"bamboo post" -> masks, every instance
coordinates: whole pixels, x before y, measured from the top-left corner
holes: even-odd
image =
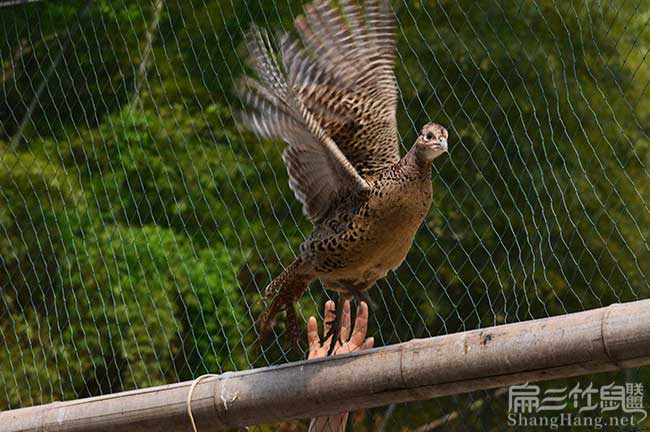
[[[412,341],[357,353],[221,375],[201,381],[192,397],[192,409],[200,431],[218,431],[241,426],[332,414],[358,409],[431,398],[527,382],[548,380],[616,370],[650,364],[650,300],[642,300],[583,312]],[[43,430],[54,431],[107,430],[191,431],[186,402],[191,382],[175,384],[91,398],[20,409],[0,413],[0,424],[6,432]]]

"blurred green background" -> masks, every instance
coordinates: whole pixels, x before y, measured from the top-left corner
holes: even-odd
[[[290,30],[303,5],[297,0],[169,0],[39,2],[0,8],[0,373],[0,410],[187,380],[204,373],[247,369],[305,358],[306,343],[299,350],[283,337],[281,321],[274,336],[260,344],[252,323],[262,310],[259,292],[290,260],[310,228],[288,186],[279,142],[263,142],[235,125],[231,114],[239,105],[233,89],[245,70],[243,36],[252,23],[274,30]],[[434,120],[449,128],[450,154],[436,161],[433,174],[434,205],[405,264],[369,293],[377,306],[371,313],[371,329],[377,345],[562,314],[650,297],[650,193],[649,1],[393,1],[398,47],[396,71],[400,92],[398,119],[404,152],[409,148],[422,124]],[[508,396],[479,393],[357,412],[350,417],[353,430],[411,430],[455,412],[440,430],[504,430]],[[550,384],[559,387],[577,383],[650,382],[647,368]],[[315,282],[300,305],[301,319],[319,312],[328,294]],[[259,428],[302,431],[304,421]]]

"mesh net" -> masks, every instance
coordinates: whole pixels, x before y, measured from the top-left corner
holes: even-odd
[[[297,349],[283,334],[282,322],[261,346],[253,323],[263,309],[259,293],[292,259],[311,228],[287,185],[281,142],[263,141],[237,127],[231,115],[238,105],[234,84],[245,73],[243,36],[253,23],[274,30],[290,30],[302,9],[301,1],[222,0],[162,1],[164,0],[0,2],[0,259],[0,409],[9,409],[188,380],[203,374],[253,368],[306,358],[306,343]],[[450,153],[434,162],[434,204],[405,263],[369,292],[374,303],[369,330],[379,346],[424,337],[568,313],[650,297],[649,281],[650,105],[647,90],[650,80],[650,1],[418,1],[394,0],[391,5],[397,21],[398,124],[404,153],[424,123],[434,120],[450,129]],[[501,390],[353,412],[349,418],[352,430],[502,430],[508,403]],[[320,313],[328,294],[315,282],[298,306],[300,322]],[[650,381],[647,368],[580,379],[596,381]],[[283,424],[285,430],[304,430],[304,421]]]

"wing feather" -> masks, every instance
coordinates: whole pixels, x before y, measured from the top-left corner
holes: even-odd
[[[366,180],[400,160],[396,121],[397,87],[393,71],[395,51],[393,17],[388,0],[340,0],[337,7],[328,0],[315,0],[295,22],[299,38],[283,34],[277,38],[278,53],[273,47],[271,37],[254,27],[248,41],[251,65],[257,71],[257,79],[247,78],[243,84],[243,99],[247,109],[241,115],[241,122],[261,136],[282,138],[288,145],[283,155],[290,178],[290,187],[302,203],[305,214],[314,222],[321,220],[339,196],[348,193],[360,193],[369,188]]]
[[[270,39],[266,33],[254,28],[251,33],[248,42],[252,66],[256,69],[259,81],[248,77],[242,83],[242,99],[247,109],[239,114],[239,122],[261,136],[282,138],[289,144],[283,154],[290,178],[289,185],[303,206],[304,213],[315,223],[321,220],[327,213],[331,206],[342,194],[361,193],[369,188],[368,184],[357,172],[334,142],[320,126],[318,122],[288,83],[285,72],[274,56]]]
[[[339,9],[327,0],[318,0],[305,8],[305,15],[296,19],[296,27],[300,35],[302,50],[296,42],[287,42],[281,46],[283,53],[282,58],[289,75],[289,80],[296,89],[305,105],[314,115],[316,119],[362,176],[372,175],[392,165],[400,159],[395,115],[397,99],[397,87],[393,71],[395,48],[392,11],[387,0],[367,0],[361,5],[354,0],[341,0]]]

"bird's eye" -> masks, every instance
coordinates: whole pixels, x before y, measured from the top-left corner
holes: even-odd
[[[431,132],[427,132],[424,137],[426,141],[432,140],[433,136]]]

